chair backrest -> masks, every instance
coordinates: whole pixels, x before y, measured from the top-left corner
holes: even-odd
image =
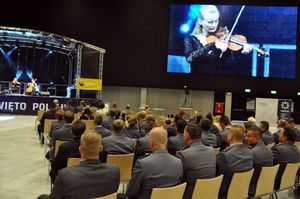
[[[300,152],[300,141],[295,141],[294,144],[297,148]]]
[[[130,180],[131,179],[133,163],[134,155],[135,154],[131,153],[129,154],[117,154],[119,155],[112,154],[108,154],[107,157],[107,163],[114,164],[118,166],[120,170],[120,182],[126,182]]]
[[[50,131],[52,123],[55,121],[57,121],[57,119],[45,119],[44,124],[44,126],[43,133],[48,135]]]
[[[85,121],[84,122],[86,126],[86,131],[92,129],[94,126],[94,120],[83,120],[81,121]]]
[[[282,176],[279,190],[281,190],[289,188],[293,186],[294,186],[295,182],[296,175],[300,165],[300,163],[289,163],[287,164]]]
[[[133,138],[132,141],[133,141],[134,149],[136,148],[137,139],[135,138]]]
[[[95,199],[116,199],[117,197],[117,192],[114,193],[106,196],[94,198]]]
[[[39,121],[40,121],[45,111],[39,110],[38,109],[37,116],[36,120]]]
[[[69,141],[57,140],[55,142],[55,153],[54,158],[56,156],[60,145],[66,142],[67,142]]]
[[[70,166],[79,165],[80,163],[81,158],[68,158],[67,166]]]
[[[244,172],[238,173],[234,173],[228,190],[227,197],[227,198],[234,199],[246,199],[248,196],[248,192],[250,183],[254,170],[255,169],[251,169],[251,170]]]
[[[151,196],[151,199],[164,199],[168,198],[177,199],[181,199],[183,198],[184,190],[185,192],[186,183],[182,183],[182,184],[176,186],[164,188],[153,188]]]
[[[217,155],[220,153],[220,148],[214,148],[214,152],[216,156]]]
[[[274,146],[276,144],[274,142],[266,145],[268,146],[266,147],[270,148]]]
[[[214,178],[206,179],[198,179],[196,182],[193,193],[192,198],[193,199],[218,199],[218,195],[221,184],[222,183],[223,175],[221,175]]]
[[[274,188],[275,179],[279,168],[279,164],[271,167],[262,167],[259,177],[257,182],[256,187],[255,197],[260,196],[266,195],[273,192]]]

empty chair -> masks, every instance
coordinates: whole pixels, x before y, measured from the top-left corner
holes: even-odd
[[[68,158],[67,166],[71,166],[78,165],[80,164],[81,158]]]
[[[66,142],[67,142],[69,141],[57,140],[56,139],[55,146],[55,151],[54,149],[55,153],[54,158],[56,156],[60,145]]]
[[[229,187],[228,189],[227,198],[230,199],[246,199],[248,196],[248,192],[250,183],[254,170],[255,169],[251,169],[251,170],[244,172],[238,173],[234,173]]]
[[[283,190],[288,189],[294,186],[297,173],[298,170],[300,165],[300,162],[296,163],[287,163],[286,167],[283,173],[281,178],[280,185],[279,189],[275,190],[275,196],[277,199],[277,195],[276,192]]]
[[[256,186],[256,190],[254,196],[251,196],[251,198],[257,198],[264,195],[271,194],[273,193],[274,188],[274,184],[279,165],[274,165],[276,166],[268,167],[262,167],[258,180]]]
[[[221,184],[222,183],[223,175],[221,175],[219,176],[214,178],[208,179],[198,179],[196,182],[193,193],[192,198],[193,199],[218,199],[218,195]]]
[[[117,197],[117,193],[114,193],[106,196],[94,198],[95,199],[116,199]]]
[[[35,129],[37,129],[37,122],[41,122],[40,121],[45,111],[39,110],[38,109],[37,116],[37,117],[35,121]]]
[[[182,199],[186,185],[186,183],[182,183],[182,184],[176,186],[164,188],[153,188],[151,196],[151,199],[168,199],[166,198],[175,199]]]

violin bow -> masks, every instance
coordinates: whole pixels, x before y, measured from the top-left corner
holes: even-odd
[[[226,39],[225,42],[226,43],[228,44],[230,38],[233,32],[233,31],[235,28],[244,9],[245,7],[245,5],[243,5],[240,10],[236,19],[231,29],[231,30]],[[223,54],[223,52],[221,52],[220,57],[221,58]]]

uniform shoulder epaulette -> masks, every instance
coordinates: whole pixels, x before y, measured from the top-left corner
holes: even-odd
[[[146,153],[146,154],[138,158],[138,159],[142,159],[151,155],[153,153]]]

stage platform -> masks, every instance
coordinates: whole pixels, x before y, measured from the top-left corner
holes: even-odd
[[[57,96],[30,96],[15,94],[11,94],[1,95],[0,93],[0,113],[14,114],[23,115],[37,115],[38,110],[48,110],[49,105],[54,99],[58,99],[60,108],[61,107],[62,109],[66,104],[68,100],[72,100],[74,104],[74,105],[78,104],[81,99],[69,98]]]

